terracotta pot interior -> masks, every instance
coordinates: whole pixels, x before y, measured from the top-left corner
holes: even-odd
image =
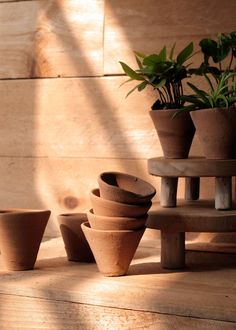
[[[126,174],[115,172],[105,172],[100,175],[101,180],[106,184],[116,189],[117,188],[131,192],[140,196],[155,194],[155,188],[153,187],[147,182],[134,176],[133,176]]]

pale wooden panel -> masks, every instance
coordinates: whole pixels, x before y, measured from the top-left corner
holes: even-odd
[[[80,329],[107,330],[112,329],[119,330],[142,329],[150,330],[177,329],[182,329],[209,330],[213,329],[220,330],[235,330],[235,324],[230,322],[226,322],[191,318],[178,316],[122,309],[88,305],[84,304],[78,304],[67,302],[42,299],[14,296],[16,295],[8,295],[0,294],[1,307],[0,308],[0,324],[2,330],[12,330],[17,328],[22,330],[31,329],[46,329],[69,330]]]
[[[90,190],[98,186],[97,178],[100,173],[104,171],[119,171],[136,175],[153,184],[157,190],[157,195],[155,200],[159,200],[159,179],[151,176],[147,173],[147,165],[146,160],[132,160],[112,159],[90,158],[30,158],[2,157],[0,163],[0,173],[1,177],[0,190],[0,208],[14,207],[39,208],[51,209],[52,213],[49,223],[46,230],[46,236],[55,236],[59,235],[59,230],[56,218],[58,214],[66,212],[87,212],[91,207],[89,196]]]
[[[35,270],[24,272],[7,272],[1,265],[0,272],[1,277],[0,286],[0,293],[15,296],[44,299],[44,304],[37,308],[38,300],[33,300],[36,306],[35,313],[39,313],[44,307],[49,322],[55,319],[61,311],[61,306],[55,307],[55,301],[80,303],[106,307],[122,308],[139,311],[144,311],[222,321],[229,321],[236,322],[236,297],[235,280],[236,270],[235,255],[225,255],[206,253],[187,253],[188,269],[183,271],[173,272],[165,271],[160,268],[160,263],[159,249],[155,242],[142,240],[129,269],[128,275],[114,278],[106,278],[99,273],[95,264],[75,263],[69,263],[63,255],[63,244],[61,239],[54,239],[48,242],[42,243]],[[180,328],[192,329],[191,319],[186,319],[186,323],[180,323]],[[1,316],[1,309],[5,310],[1,303],[0,310]],[[75,315],[71,309],[71,316]],[[65,303],[64,308],[68,310]],[[56,313],[52,314],[54,308]],[[50,300],[53,304],[45,300]],[[20,308],[24,311],[24,306]],[[9,306],[10,312],[12,307]]]
[[[130,159],[139,158],[145,159],[163,155],[154,126],[149,115],[149,109],[155,97],[151,91],[131,95],[126,99],[127,88],[119,85],[127,78],[121,77],[106,77],[102,78],[80,78],[0,81],[1,117],[0,142],[1,156],[8,156],[73,157],[126,158]],[[196,137],[190,154],[201,155],[198,141]]]
[[[95,76],[103,74],[103,32],[104,10],[104,0],[87,0],[86,2],[82,0],[41,0],[39,1],[24,1],[9,3],[2,3],[0,10],[0,55],[1,61],[0,74],[0,78],[39,77],[78,76],[82,76],[86,75]]]
[[[104,44],[104,70],[106,74],[113,73],[121,73],[122,70],[118,62],[123,61],[129,63],[132,67],[135,63],[132,51],[137,50],[147,53],[158,52],[165,44],[169,46],[176,42],[176,50],[179,50],[191,41],[194,41],[197,49],[199,40],[206,36],[214,36],[220,32],[231,31],[235,30],[235,20],[236,4],[235,0],[227,0],[226,3],[220,0],[214,0],[206,2],[205,0],[181,0],[175,1],[171,0],[161,1],[152,0],[140,1],[132,0],[126,1],[114,0],[106,1],[106,8]]]

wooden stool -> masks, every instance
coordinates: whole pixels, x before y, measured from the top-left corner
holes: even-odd
[[[159,205],[158,206],[154,205],[149,214],[147,225],[148,228],[157,229],[161,230],[161,267],[169,269],[174,269],[183,268],[185,265],[185,232],[236,232],[236,210],[219,211],[214,208],[214,201],[195,201],[189,202],[180,200],[178,207],[172,208],[164,208]]]
[[[236,176],[236,160],[210,160],[203,158],[175,159],[153,158],[148,160],[148,170],[151,175],[160,176],[161,178],[161,191],[160,202],[162,207],[176,207],[176,200],[178,180],[179,177],[185,177],[186,182],[185,189],[185,200],[197,200],[199,196],[200,181],[199,177],[215,177],[215,208],[220,210],[231,209],[232,205],[232,176]]]

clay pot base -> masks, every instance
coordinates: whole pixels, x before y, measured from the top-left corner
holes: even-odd
[[[81,228],[81,223],[88,221],[86,213],[69,213],[67,214],[60,214],[58,217],[58,222],[60,226],[60,229],[64,243],[68,261],[81,262],[95,262],[94,257]]]
[[[44,232],[51,212],[48,210],[38,210],[12,209],[8,211],[4,210],[0,212],[0,248],[3,260],[5,265],[8,270],[16,271],[29,270],[33,269]]]
[[[111,277],[117,276],[121,276],[126,274],[136,250],[146,228],[142,228],[138,230],[133,230],[110,231],[96,230],[91,228],[88,222],[81,224],[82,229],[94,255],[99,271],[105,276]]]

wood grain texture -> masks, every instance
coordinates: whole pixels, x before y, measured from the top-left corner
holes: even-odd
[[[69,312],[67,303],[75,303],[72,308],[76,308],[76,303],[97,306],[130,309],[130,310],[201,318],[212,320],[236,322],[236,303],[235,274],[236,270],[235,255],[225,255],[206,253],[198,253],[188,252],[186,256],[188,268],[184,271],[175,272],[163,271],[160,266],[160,251],[156,242],[142,240],[130,267],[128,275],[115,278],[107,278],[98,273],[96,264],[75,263],[67,262],[63,249],[62,240],[54,239],[42,244],[35,270],[24,272],[7,272],[1,265],[0,272],[0,293],[4,295],[21,297],[34,298],[35,307],[35,313],[39,313],[43,309],[48,317],[48,322],[53,322],[63,308],[71,315],[71,321],[75,316],[74,309]],[[37,297],[43,302],[40,307]],[[10,305],[9,314],[15,305]],[[5,310],[2,303],[0,309]],[[22,304],[21,310],[25,310]],[[57,305],[56,301],[62,304]],[[80,312],[83,313],[83,306]],[[186,322],[190,319],[186,318]]]
[[[104,4],[104,0],[89,0],[85,2],[81,0],[45,0],[35,1],[25,1],[6,3],[1,3],[0,18],[0,53],[1,59],[0,78],[22,78],[45,77],[72,76],[94,76],[103,75],[103,36]]]
[[[151,156],[163,155],[156,132],[149,116],[148,109],[150,105],[150,101],[154,97],[144,93],[139,100],[133,98],[125,99],[125,92],[119,85],[126,79],[122,77],[108,77],[106,78],[91,78],[24,80],[0,81],[0,91],[2,118],[3,118],[0,131],[0,148],[2,156],[11,156],[70,157],[129,158],[141,158],[146,159]]]
[[[126,1],[114,0],[106,1],[105,22],[104,47],[104,72],[108,74],[122,72],[119,60],[128,63],[132,66],[136,66],[135,60],[133,54],[134,50],[149,54],[154,52],[158,52],[165,44],[170,47],[176,42],[176,51],[180,50],[191,41],[195,41],[195,48],[198,49],[198,41],[207,36],[215,37],[219,32],[232,31],[235,29],[235,18],[236,4],[234,0],[228,0],[226,5],[220,0],[214,0],[207,3],[203,0],[193,0],[190,4],[188,0],[180,0],[176,1],[170,0],[164,1],[146,0],[145,2],[133,0]]]

